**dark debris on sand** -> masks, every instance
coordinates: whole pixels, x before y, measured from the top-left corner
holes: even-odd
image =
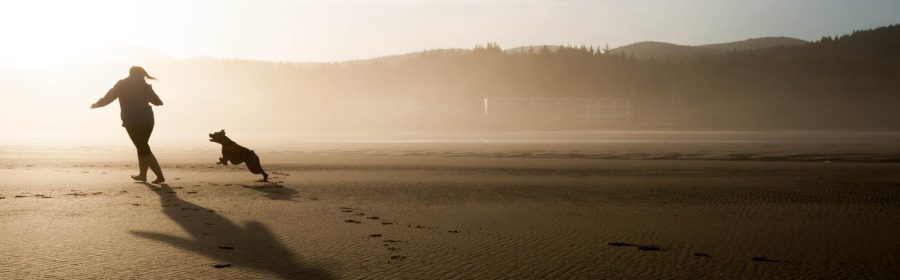
[[[358,224],[362,223],[361,221],[350,219],[348,219],[343,222],[347,223],[351,223]]]
[[[369,234],[369,237],[376,238],[382,237],[382,234]]]
[[[762,256],[755,256],[750,260],[757,262],[779,262],[778,260],[770,259],[766,257]]]
[[[638,246],[638,250],[643,251],[661,251],[662,249],[660,246],[656,245],[640,245],[642,246]]]
[[[229,264],[216,264],[212,267],[219,268],[225,268],[230,267],[233,265]]]
[[[661,246],[652,244],[637,244],[622,242],[610,242],[606,244],[610,245],[608,246],[621,247],[636,247],[638,250],[643,251],[661,251],[663,250]]]

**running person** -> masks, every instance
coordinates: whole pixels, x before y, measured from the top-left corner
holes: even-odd
[[[148,142],[154,126],[154,113],[149,103],[159,107],[164,104],[145,79],[156,80],[151,76],[142,67],[134,66],[129,69],[129,76],[118,81],[113,88],[109,90],[107,94],[91,106],[92,109],[103,107],[118,99],[121,111],[122,125],[126,130],[137,150],[139,171],[138,175],[131,176],[132,179],[139,181],[146,181],[147,169],[151,169],[158,178],[152,182],[157,184],[165,181],[162,171],[157,160],[150,149]]]

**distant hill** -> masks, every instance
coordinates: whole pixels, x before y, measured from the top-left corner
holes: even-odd
[[[785,37],[762,37],[733,42],[703,45],[693,46],[689,46],[660,42],[649,41],[635,43],[612,49],[610,53],[617,54],[622,54],[640,59],[655,58],[671,58],[675,59],[702,54],[711,54],[732,51],[738,51],[762,49],[783,46],[794,46],[808,44],[809,42],[795,38]]]
[[[119,64],[142,65],[156,65],[175,62],[176,59],[159,51],[141,46],[124,44],[118,45],[108,46],[85,53],[80,56],[80,60],[75,62],[82,64]]]
[[[645,42],[639,42],[616,48],[611,50],[611,54],[623,54],[627,56],[632,56],[639,59],[653,58],[681,57],[713,52],[710,50],[698,47],[686,46],[668,43],[651,41],[647,41]]]
[[[408,53],[403,54],[382,56],[369,59],[355,60],[343,62],[341,63],[376,63],[399,64],[421,56],[442,55],[458,55],[470,52],[472,50],[455,48],[448,49],[435,49],[418,52]]]
[[[710,50],[719,51],[736,51],[760,49],[783,46],[792,46],[808,44],[809,42],[804,40],[788,37],[764,37],[760,38],[754,38],[745,40],[726,43],[702,45],[696,47]]]

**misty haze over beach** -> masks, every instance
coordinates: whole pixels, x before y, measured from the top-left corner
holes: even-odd
[[[678,130],[891,130],[898,127],[896,90],[900,87],[895,71],[900,43],[896,25],[808,42],[784,38],[763,38],[718,45],[691,47],[651,43],[639,43],[612,49],[596,46],[541,46],[504,49],[493,43],[469,49],[443,49],[364,60],[335,63],[275,63],[238,60],[198,59],[177,60],[143,49],[132,49],[111,61],[67,64],[44,70],[3,69],[2,93],[16,93],[16,102],[3,103],[1,127],[14,133],[115,131],[115,111],[79,115],[73,102],[83,102],[82,92],[105,92],[109,81],[97,77],[116,77],[132,58],[143,62],[162,78],[153,88],[166,93],[171,105],[161,108],[160,123],[170,132],[202,131],[225,128],[252,132],[285,133],[370,133],[424,131],[494,132],[515,131]],[[46,77],[58,77],[51,84],[45,81]],[[54,117],[58,112],[67,118]]]

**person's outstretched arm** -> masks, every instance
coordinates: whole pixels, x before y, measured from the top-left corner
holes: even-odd
[[[98,101],[91,105],[91,108],[99,108],[107,105],[111,103],[118,98],[119,86],[118,82],[114,87],[109,90],[106,95],[98,100]]]
[[[151,85],[149,88],[150,97],[149,98],[149,102],[154,105],[159,106],[163,105],[163,103],[159,97],[155,92],[152,87]]]

